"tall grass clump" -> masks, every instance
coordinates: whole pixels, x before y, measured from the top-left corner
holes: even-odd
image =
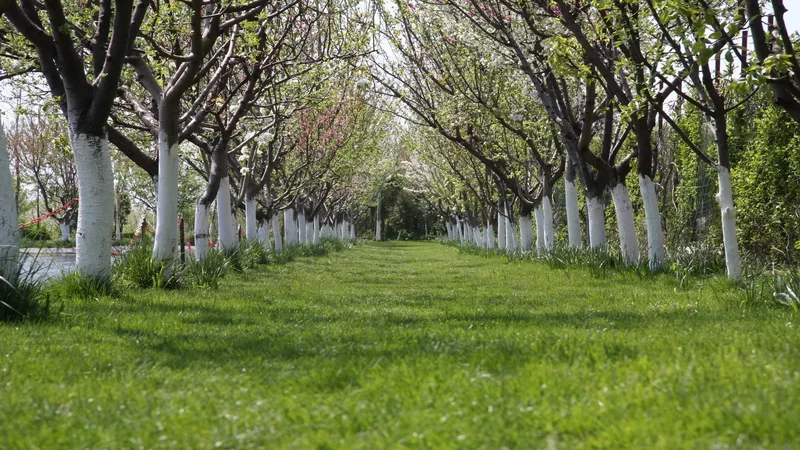
[[[112,273],[115,280],[124,285],[141,288],[167,289],[179,287],[181,282],[181,267],[178,263],[169,268],[167,262],[152,259],[152,238],[146,235],[140,238],[114,262]]]
[[[218,250],[212,250],[203,259],[199,261],[193,258],[188,261],[185,265],[182,273],[185,284],[195,287],[218,289],[220,280],[225,277],[230,268],[229,260],[224,253]]]
[[[86,300],[95,299],[103,297],[117,296],[119,293],[112,279],[100,279],[84,275],[78,272],[72,272],[50,281],[47,285],[47,291],[53,298],[61,300],[73,299]]]
[[[34,260],[29,269],[25,269],[21,262],[17,265],[16,270],[4,277],[0,275],[0,322],[15,322],[25,320],[41,320],[46,318],[50,315],[51,309],[50,297],[44,287],[44,283],[37,275],[41,269]],[[3,262],[0,266],[5,266]]]

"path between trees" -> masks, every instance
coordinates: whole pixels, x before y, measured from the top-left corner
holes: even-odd
[[[209,447],[463,448],[600,447],[657,448],[733,446],[791,447],[800,437],[794,421],[800,411],[800,343],[790,312],[770,309],[741,310],[736,304],[741,295],[714,281],[695,282],[688,291],[679,290],[670,276],[642,280],[634,275],[595,276],[581,269],[555,270],[541,264],[460,254],[456,249],[434,243],[390,242],[364,245],[320,258],[300,258],[289,264],[226,278],[220,290],[134,291],[117,298],[69,303],[61,322],[0,327],[3,345],[0,367],[0,443],[13,443],[12,447]]]

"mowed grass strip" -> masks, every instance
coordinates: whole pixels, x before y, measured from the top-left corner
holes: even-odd
[[[302,258],[292,263],[225,279],[220,290],[133,291],[118,299],[102,299],[68,303],[63,320],[41,324],[0,325],[0,448],[501,448],[712,448],[741,447],[796,448],[800,443],[800,341],[792,312],[778,308],[741,309],[741,294],[712,279],[694,283],[692,290],[678,290],[671,276],[641,280],[630,273],[595,279],[585,270],[553,270],[544,265],[468,255],[435,243],[373,243],[319,258]]]

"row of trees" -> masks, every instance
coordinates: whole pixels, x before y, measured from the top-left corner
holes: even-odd
[[[586,210],[588,244],[593,250],[607,245],[605,199],[609,193],[613,202],[621,255],[626,263],[636,265],[641,258],[633,197],[644,212],[647,262],[652,270],[660,270],[665,262],[665,192],[684,174],[688,160],[716,171],[718,213],[728,277],[738,279],[742,274],[731,173],[731,135],[742,136],[741,129],[731,130],[730,123],[762,95],[759,90],[768,89],[775,104],[796,119],[799,65],[783,16],[786,10],[781,0],[775,0],[767,7],[757,0],[705,0],[692,3],[674,0],[543,1],[477,0],[440,0],[432,2],[397,2],[381,11],[379,31],[388,44],[372,60],[372,77],[379,91],[402,104],[401,113],[417,128],[420,142],[408,170],[443,215],[450,217],[449,236],[492,247],[497,225],[497,245],[510,251],[534,247],[547,253],[555,245],[554,192],[563,197],[568,244],[575,248],[583,246],[579,209]],[[633,196],[627,184],[635,172],[640,191]],[[694,158],[675,158],[676,149],[687,148]],[[748,57],[748,49],[755,49],[755,58]]]
[[[149,0],[92,0],[77,2],[19,0],[1,3],[4,78],[20,79],[33,86],[44,84],[51,100],[36,113],[43,117],[14,130],[11,153],[26,170],[27,179],[55,208],[77,195],[77,270],[90,277],[107,278],[110,270],[111,238],[119,190],[133,191],[133,172],[144,173],[152,182],[149,192],[138,196],[146,203],[149,198],[156,214],[153,258],[170,268],[177,257],[179,207],[190,180],[201,180],[194,207],[195,240],[199,243],[210,239],[209,214],[215,201],[218,238],[223,250],[231,250],[238,244],[236,211],[244,211],[246,238],[268,240],[271,228],[277,249],[282,248],[278,211],[284,210],[285,243],[312,241],[337,226],[341,237],[353,236],[351,223],[360,210],[356,202],[368,190],[368,169],[389,125],[386,114],[376,110],[364,85],[362,62],[371,49],[369,13],[361,4],[347,0],[291,0],[286,2],[199,0],[156,2]],[[18,232],[13,183],[7,149],[3,148],[0,169],[3,194],[13,196],[2,200],[0,243],[12,253]],[[197,244],[197,258],[204,258],[209,246]],[[45,156],[33,148],[59,149]],[[33,142],[27,135],[50,141],[51,145]],[[64,126],[52,117],[52,109],[60,113]],[[61,171],[58,161],[75,160]],[[121,154],[113,160],[109,144]],[[48,161],[32,160],[41,154]],[[16,260],[9,253],[2,260]],[[67,224],[72,218],[59,216]]]

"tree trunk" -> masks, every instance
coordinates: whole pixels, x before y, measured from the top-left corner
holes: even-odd
[[[269,231],[269,221],[265,220],[259,223],[257,229],[257,236],[258,242],[265,248],[270,248]]]
[[[640,257],[633,213],[633,209],[628,190],[626,184],[618,182],[611,190],[612,197],[615,208],[618,227],[621,253],[626,264],[629,265],[637,265]]]
[[[313,232],[312,236],[314,245],[318,245],[319,244],[320,236],[320,226],[319,217],[318,215],[314,215],[313,220]]]
[[[306,223],[305,216],[302,205],[299,209],[297,218],[298,224],[298,237],[299,243],[303,244],[307,244],[307,228]]]
[[[10,167],[10,161],[7,149],[4,131],[0,122],[0,276],[12,280],[18,270],[19,265],[20,237],[18,212],[15,197],[15,192]]]
[[[231,207],[230,178],[226,176],[221,179],[217,196],[218,229],[220,246],[223,251],[228,252],[234,250],[238,242],[236,234],[236,227]]]
[[[545,251],[545,237],[544,220],[543,207],[540,203],[534,210],[535,215],[536,237],[536,249],[538,255],[542,255]]]
[[[170,138],[168,132],[160,129],[158,139],[158,159],[159,171],[158,175],[156,223],[156,229],[152,257],[156,260],[163,261],[167,264],[168,270],[177,257],[178,233],[178,210],[179,146],[176,137]],[[163,122],[167,118],[161,118]]]
[[[273,212],[272,218],[271,222],[275,248],[275,252],[282,252],[283,246],[282,238],[280,229],[279,216],[277,212]]]
[[[545,243],[544,247],[547,252],[551,251],[554,247],[555,243],[555,235],[553,217],[553,212],[551,198],[550,196],[544,196],[542,202],[542,211],[544,226],[544,237]],[[578,230],[578,238],[580,235],[579,228]]]
[[[290,247],[294,245],[296,238],[296,232],[294,229],[294,214],[292,208],[284,209],[284,234],[285,238],[284,240],[287,247]]]
[[[525,251],[531,251],[533,244],[533,226],[532,219],[530,213],[526,211],[521,213],[519,218],[520,236],[520,250],[524,252]]]
[[[58,220],[61,236],[61,240],[67,243],[70,239],[71,231],[69,220],[66,218]]]
[[[204,259],[207,255],[209,251],[209,247],[208,243],[210,239],[209,227],[207,211],[207,206],[200,201],[196,202],[196,208],[194,229],[195,237],[195,258],[199,261]]]
[[[119,199],[119,195],[115,195],[115,240],[119,242],[122,238],[121,236],[122,230],[122,226],[121,207]],[[66,223],[67,229],[67,238],[65,239],[63,238],[64,234],[64,227],[61,228],[62,234],[62,240],[67,241],[69,240],[69,222]]]
[[[567,218],[568,238],[570,247],[575,248],[582,248],[582,243],[578,198],[578,190],[575,181],[574,168],[570,176],[571,163],[564,178],[565,182],[565,198]]]
[[[588,220],[589,238],[590,248],[597,249],[607,244],[607,241],[605,228],[604,209],[602,199],[598,196],[596,197],[587,195],[586,199]]]
[[[511,219],[511,212],[506,204],[505,224],[506,230],[505,237],[506,235],[506,252],[510,254],[515,252],[517,248],[516,230],[514,225]]]
[[[76,234],[76,270],[82,274],[103,281],[109,280],[111,273],[111,233],[114,217],[114,189],[112,164],[106,136],[100,137],[80,132],[72,132],[71,137],[76,166],[80,204],[78,211],[78,224]],[[177,235],[177,214],[173,222]]]
[[[381,195],[379,191],[377,198],[376,217],[376,241],[381,241],[382,224],[381,211]]]
[[[493,224],[490,222],[487,223],[486,234],[486,238],[487,248],[489,249],[493,249],[495,248],[494,233]]]
[[[256,216],[257,204],[255,197],[247,193],[245,203],[246,226],[245,229],[245,235],[248,240],[255,240],[259,238],[258,230],[259,224]]]
[[[506,230],[507,226],[506,224],[505,217],[501,211],[503,209],[499,209],[497,216],[498,225],[497,236],[497,246],[500,250],[504,250],[506,247]]]
[[[648,243],[648,252],[649,266],[651,271],[657,271],[663,268],[665,257],[665,251],[664,238],[661,224],[661,220],[655,186],[652,178],[646,175],[639,175],[639,183],[645,211]]]
[[[733,198],[732,184],[730,170],[721,164],[718,168],[719,192],[717,197],[721,210],[721,216],[727,275],[730,280],[739,280],[741,277],[741,263],[736,232],[736,213]]]

